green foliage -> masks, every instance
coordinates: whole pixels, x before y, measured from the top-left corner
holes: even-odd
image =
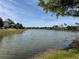
[[[39,57],[39,59],[64,59],[71,58],[75,57],[76,54],[79,54],[79,51],[75,49],[70,49],[69,51],[63,50],[55,50],[54,52],[54,50],[42,55],[42,56]]]
[[[70,30],[77,30],[77,27],[75,26],[67,26],[67,29]]]
[[[50,11],[48,12],[52,12],[56,14],[57,16],[60,15],[64,16],[65,15],[75,16],[79,16],[79,10],[77,9],[79,6],[79,0],[39,0],[39,1],[38,5],[44,8],[42,9],[46,11],[46,12]],[[73,9],[76,8],[76,10]],[[69,11],[69,9],[70,9],[70,10]],[[72,12],[71,13],[71,11],[72,11]]]
[[[8,18],[6,21],[7,23],[11,24],[15,24],[13,20],[12,22],[12,20]]]
[[[24,29],[23,25],[19,23],[16,24],[15,22],[10,19],[9,18],[4,21],[2,20],[4,19],[0,18],[0,28],[6,28],[4,29],[10,28],[23,29]]]
[[[14,25],[14,28],[19,29],[23,29],[24,28],[22,24],[18,23]]]
[[[4,19],[0,18],[0,28],[4,27],[3,26],[3,20]]]
[[[12,20],[8,18],[8,20],[7,18],[4,22],[4,26],[2,27],[7,28],[13,28],[15,24],[13,20],[12,22]]]

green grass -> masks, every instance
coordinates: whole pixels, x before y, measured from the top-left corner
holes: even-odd
[[[39,59],[63,59],[73,57],[77,54],[79,53],[79,51],[75,50],[76,49],[72,49],[68,51],[64,50],[57,50],[48,52],[42,55],[40,55]]]
[[[49,54],[43,58],[46,59],[62,59],[66,57],[70,57],[74,55],[74,53],[65,51],[57,51],[57,52]]]
[[[0,37],[13,34],[23,32],[25,30],[23,29],[0,29]]]

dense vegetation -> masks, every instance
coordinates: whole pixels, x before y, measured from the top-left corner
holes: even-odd
[[[4,28],[2,29],[6,28],[4,29],[8,28],[12,28],[19,29],[23,29],[24,28],[22,24],[18,23],[16,23],[10,19],[9,18],[4,21],[2,20],[4,19],[0,18],[0,28]]]
[[[57,30],[70,30],[75,31],[79,31],[79,25],[73,26],[69,25],[63,26],[64,25],[61,26],[55,25],[51,28]]]
[[[57,16],[60,15],[65,16],[63,15],[75,16],[79,16],[79,0],[39,0],[39,4],[38,5],[44,8],[42,9],[45,10],[47,12],[52,12],[56,14]]]

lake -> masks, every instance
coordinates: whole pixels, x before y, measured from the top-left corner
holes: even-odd
[[[50,49],[64,48],[68,46],[73,40],[75,38],[79,36],[79,32],[71,32],[67,31],[69,32],[65,31],[60,31],[48,30],[44,30],[36,29],[38,30],[32,29],[30,30],[28,30],[21,33],[11,35],[3,37],[0,37],[0,59],[26,59],[31,56],[40,52]]]

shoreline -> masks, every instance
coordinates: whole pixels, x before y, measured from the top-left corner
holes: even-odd
[[[65,59],[70,58],[71,59],[72,58],[76,55],[78,55],[79,57],[78,53],[79,55],[79,53],[76,52],[76,50],[72,50],[72,49],[68,51],[67,50],[57,49],[51,49],[53,50],[48,50],[37,54],[29,58],[25,58],[28,59],[63,59],[67,58]]]
[[[78,55],[79,57],[79,48],[76,47],[79,47],[79,38],[77,38],[73,40],[73,41],[69,46],[69,47],[65,49],[66,48],[62,49],[49,49],[43,52],[39,53],[38,54],[33,56],[30,58],[25,58],[28,59],[75,59],[76,58],[79,59]],[[75,56],[76,56],[77,57],[75,57]]]
[[[25,31],[25,29],[0,29],[0,37],[6,36],[18,33]]]
[[[62,30],[50,29],[46,29],[49,30],[60,31],[72,32],[79,32],[79,30]]]
[[[26,29],[29,30],[46,30],[57,31],[61,31],[72,32],[79,32],[79,30],[62,30],[50,29]]]

